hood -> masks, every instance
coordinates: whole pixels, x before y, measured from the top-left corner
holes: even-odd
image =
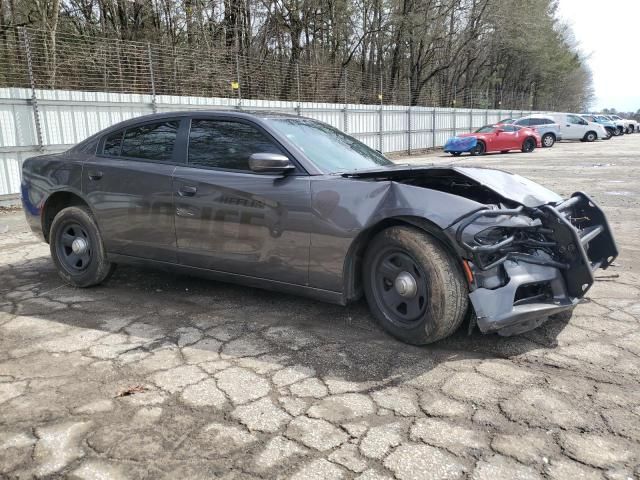
[[[418,184],[417,177],[429,176],[444,178],[450,177],[453,186],[456,182],[467,182],[484,187],[503,198],[531,208],[551,203],[557,203],[562,201],[562,197],[550,190],[538,184],[519,175],[501,170],[478,167],[444,166],[417,166],[400,165],[392,167],[384,167],[368,170],[362,170],[341,174],[346,177],[379,180],[388,180],[402,182],[409,179],[414,184]]]

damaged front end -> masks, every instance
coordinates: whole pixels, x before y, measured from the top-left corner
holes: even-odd
[[[476,211],[458,220],[445,231],[461,251],[472,273],[470,299],[474,308],[479,328],[483,332],[497,332],[504,335],[511,335],[532,329],[544,322],[549,316],[571,308],[577,304],[594,282],[593,272],[599,268],[605,269],[617,258],[618,252],[611,230],[601,209],[585,193],[576,193],[568,200],[532,206],[521,204],[501,204]]]

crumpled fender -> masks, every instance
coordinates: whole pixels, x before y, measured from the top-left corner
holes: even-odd
[[[404,217],[412,217],[425,220],[442,231],[459,218],[486,206],[469,199],[444,192],[392,181],[362,181],[337,177],[334,181],[325,177],[322,181],[311,181],[311,198],[312,220],[309,273],[309,284],[314,287],[335,291],[342,290],[344,274],[349,257],[360,241],[367,241],[370,229],[380,222],[391,218]]]

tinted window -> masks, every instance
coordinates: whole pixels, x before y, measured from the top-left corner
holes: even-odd
[[[253,126],[240,122],[216,120],[202,120],[194,119],[191,123],[189,138],[188,164],[216,168],[249,171],[249,157],[255,153],[284,153],[267,136]]]
[[[502,127],[505,132],[513,132],[517,131],[517,128],[512,125],[506,125]]]
[[[567,118],[569,122],[569,123],[576,124],[584,124],[586,121],[574,115],[568,115]]]
[[[119,156],[122,142],[123,131],[118,131],[107,136],[104,142],[103,149],[103,154],[113,156]]]
[[[476,130],[475,133],[492,133],[494,130],[496,128],[492,125],[486,125],[488,126],[484,126]]]
[[[121,155],[128,157],[161,161],[171,161],[179,123],[178,121],[166,121],[163,122],[148,124],[126,130],[122,144]]]
[[[522,119],[515,122],[517,125],[524,126],[535,125],[534,120],[535,119]]]
[[[284,136],[299,149],[318,167],[326,172],[351,171],[361,169],[374,168],[378,166],[393,165],[385,156],[352,137],[326,124],[309,119],[287,118],[275,118],[266,120],[272,128]]]

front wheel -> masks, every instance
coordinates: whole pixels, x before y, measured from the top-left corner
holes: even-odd
[[[529,153],[533,152],[536,146],[536,141],[532,138],[528,138],[524,140],[521,150],[524,153]]]
[[[486,149],[484,143],[479,141],[475,147],[469,153],[473,156],[477,156],[482,155],[485,153]]]
[[[546,148],[550,148],[554,145],[556,140],[554,135],[550,133],[546,133],[542,138],[542,146]]]
[[[428,344],[449,336],[457,329],[463,320],[468,307],[468,289],[459,264],[435,239],[423,231],[412,227],[397,226],[388,228],[374,237],[366,252],[363,265],[364,292],[371,312],[385,330],[402,341],[416,345]]]
[[[60,276],[68,283],[77,287],[88,287],[99,284],[106,280],[113,272],[115,265],[107,261],[104,245],[95,221],[88,208],[79,206],[71,206],[60,211],[53,220],[49,236],[51,256]]]

